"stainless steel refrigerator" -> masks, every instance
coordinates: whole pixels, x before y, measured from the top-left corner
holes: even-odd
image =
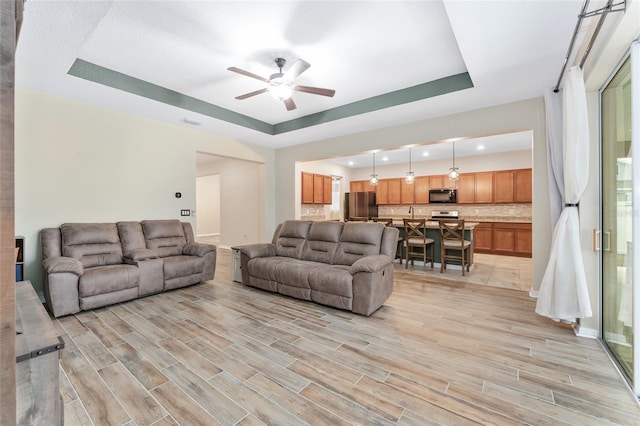
[[[344,213],[344,218],[347,219],[351,217],[365,217],[369,218],[374,217],[378,217],[378,207],[376,204],[376,196],[375,192],[353,192],[349,193],[345,193]]]

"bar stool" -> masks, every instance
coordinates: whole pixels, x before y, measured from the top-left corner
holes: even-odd
[[[399,264],[402,264],[403,255],[402,251],[404,244],[405,239],[401,236],[398,236],[398,242],[396,252],[396,258],[399,259]],[[371,221],[376,222],[384,223],[388,227],[393,227],[393,218],[387,218],[373,217]]]
[[[427,261],[430,260],[432,269],[434,264],[434,240],[426,237],[426,219],[407,219],[403,219],[404,223],[406,247],[405,256],[405,268],[408,268],[410,258],[413,267],[415,257],[422,258],[425,270]],[[421,248],[421,251],[416,251],[415,248]],[[428,254],[428,248],[430,248],[430,257]]]
[[[441,240],[441,274],[446,268],[446,260],[453,260],[460,263],[462,268],[462,275],[465,276],[465,266],[468,273],[469,270],[470,252],[471,242],[464,239],[464,219],[458,220],[439,220],[439,224]],[[447,254],[451,251],[459,253]]]

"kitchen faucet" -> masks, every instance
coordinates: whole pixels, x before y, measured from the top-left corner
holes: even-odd
[[[411,219],[414,219],[414,212],[415,210],[413,206],[410,206],[409,208],[409,212],[411,215]]]

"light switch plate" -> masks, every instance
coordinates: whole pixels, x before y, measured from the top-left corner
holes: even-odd
[[[190,216],[190,209],[181,209],[180,211],[180,215],[183,216]]]

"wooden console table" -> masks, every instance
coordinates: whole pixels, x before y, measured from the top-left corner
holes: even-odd
[[[60,350],[64,348],[64,343],[57,331],[29,281],[16,282],[16,412],[18,425],[63,425],[63,412],[59,384],[59,362]]]

